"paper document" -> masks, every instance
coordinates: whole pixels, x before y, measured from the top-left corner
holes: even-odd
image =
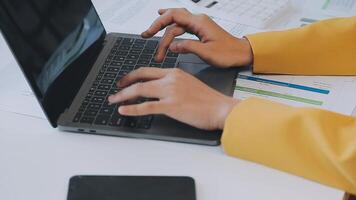
[[[183,6],[175,1],[159,0],[150,1],[144,0],[132,0],[128,1],[124,0],[92,0],[97,9],[100,17],[103,21],[104,25],[108,32],[116,32],[123,33],[140,34],[148,28],[158,16],[158,10],[161,8],[182,7]],[[162,36],[162,33],[157,34]]]
[[[356,86],[356,77],[307,76],[296,76],[274,75],[253,75],[250,71],[240,72],[237,79],[234,97],[238,99],[245,99],[254,96],[294,106],[305,107],[311,107],[324,109],[348,115],[351,115],[356,106],[356,94],[355,90]]]
[[[339,17],[342,16],[352,16],[356,15],[356,0],[325,0],[325,2],[322,7],[323,10],[328,14]]]
[[[240,23],[252,26],[258,28],[266,28],[274,20],[279,17],[291,10],[292,4],[287,0],[179,0],[183,3],[190,8],[200,12],[208,14],[208,15],[230,20]]]

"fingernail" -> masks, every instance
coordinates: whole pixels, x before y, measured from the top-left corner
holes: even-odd
[[[148,36],[149,32],[147,29],[146,31],[144,31],[141,35],[141,36],[146,37]]]
[[[120,106],[118,109],[118,111],[120,114],[124,114],[124,108]]]
[[[172,43],[170,46],[170,50],[174,52],[178,51],[177,50],[177,44],[176,43]]]
[[[113,95],[112,97],[112,95],[108,97],[108,101],[110,105],[112,102]]]

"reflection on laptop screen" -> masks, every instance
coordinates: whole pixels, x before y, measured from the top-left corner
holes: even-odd
[[[47,116],[50,120],[53,126],[56,126],[56,121],[61,113],[69,106],[74,98],[101,51],[106,33],[93,5],[90,0],[0,0],[0,29],[39,101]]]
[[[2,30],[7,37],[11,47],[16,55],[18,60],[27,73],[31,75],[43,97],[51,85],[61,73],[103,34],[104,29],[90,1],[84,0],[20,0],[0,0],[1,14],[1,24]]]

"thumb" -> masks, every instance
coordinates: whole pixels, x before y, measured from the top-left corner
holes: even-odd
[[[188,53],[192,53],[197,55],[203,59],[208,57],[208,49],[207,49],[205,44],[199,41],[195,40],[184,40],[180,41],[176,41],[172,42],[169,48],[172,52],[178,53],[182,53],[184,54]]]

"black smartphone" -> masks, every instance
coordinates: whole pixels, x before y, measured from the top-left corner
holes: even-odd
[[[196,200],[195,182],[193,178],[189,177],[158,176],[75,176],[70,179],[67,200]]]

